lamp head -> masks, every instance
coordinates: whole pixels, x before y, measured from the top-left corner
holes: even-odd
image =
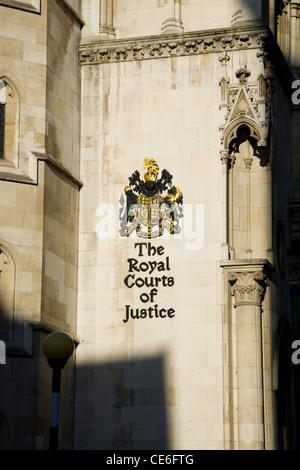
[[[43,350],[44,354],[48,361],[51,367],[57,366],[62,368],[66,363],[71,356],[74,350],[74,343],[72,339],[68,334],[61,332],[57,331],[52,333],[48,335],[44,342],[43,346]]]

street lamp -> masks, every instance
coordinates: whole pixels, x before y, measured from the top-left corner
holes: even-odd
[[[49,446],[49,450],[57,450],[58,439],[59,419],[60,393],[61,371],[74,351],[74,343],[72,339],[68,334],[61,332],[54,332],[49,334],[45,340],[43,346],[43,352],[50,366],[53,370],[52,377],[52,393],[51,414],[50,425]]]

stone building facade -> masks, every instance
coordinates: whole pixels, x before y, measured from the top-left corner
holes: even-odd
[[[292,346],[300,340],[299,313],[299,201],[300,195],[298,82],[300,2],[289,0],[89,0],[0,0],[0,205],[0,245],[1,339],[6,348],[6,364],[0,364],[0,448],[19,449],[47,449],[51,398],[51,371],[42,352],[43,340],[52,331],[66,331],[73,339],[77,349],[62,372],[59,446],[63,449],[283,449],[299,447],[299,373]]]

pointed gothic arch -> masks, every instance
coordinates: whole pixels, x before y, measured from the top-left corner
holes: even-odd
[[[265,141],[263,135],[263,131],[261,127],[254,119],[243,116],[240,116],[232,121],[224,130],[224,148],[229,150],[233,140],[237,139],[239,130],[242,127],[247,127],[249,130],[249,137],[256,140],[259,147],[265,145]]]
[[[0,242],[0,340],[4,341],[6,345],[6,352],[11,354],[32,355],[32,329],[31,327],[24,318],[23,313],[18,308],[16,304],[17,278],[17,267],[16,258],[8,247]]]
[[[16,273],[16,267],[14,259],[8,248],[1,244],[0,245],[0,334],[1,338],[7,341],[13,340],[13,331],[15,316],[15,295]]]
[[[13,80],[6,76],[0,77],[1,91],[1,113],[0,120],[1,118],[0,127],[1,131],[0,138],[1,143],[0,165],[12,165],[16,167],[18,166],[19,158],[20,125],[20,94],[18,89]]]

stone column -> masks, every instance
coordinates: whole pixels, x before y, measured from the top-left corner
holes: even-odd
[[[221,153],[222,168],[223,176],[223,212],[224,216],[223,221],[223,228],[224,232],[223,232],[222,255],[222,259],[229,259],[229,255],[228,232],[228,177],[228,166],[230,158],[229,157],[229,150],[222,150]]]
[[[290,0],[281,0],[282,8],[281,14],[278,15],[277,20],[277,41],[286,59],[289,61],[289,50],[290,48],[289,41],[290,29],[289,31],[290,15]]]
[[[260,450],[264,449],[264,417],[263,394],[263,368],[262,345],[262,332],[261,311],[262,303],[268,281],[267,277],[263,269],[258,270],[259,266],[247,265],[242,269],[229,274],[228,278],[231,288],[231,292],[235,300],[234,306],[236,310],[236,366],[238,433],[238,448],[241,450]],[[252,272],[253,267],[256,269]]]
[[[251,170],[253,159],[252,155],[248,155],[248,156],[244,158],[246,173],[247,171],[247,239],[246,256],[249,260],[252,256],[251,241]],[[241,143],[240,148],[244,145],[242,144]]]
[[[162,33],[183,33],[184,29],[183,28],[183,24],[181,20],[181,0],[167,0],[167,18],[163,23],[161,29]]]
[[[115,36],[115,30],[113,26],[113,0],[100,0],[100,16],[99,33],[100,37],[107,38],[114,38]]]
[[[233,196],[234,180],[233,182],[234,177],[233,170],[236,160],[236,156],[233,151],[230,156],[230,165],[228,169],[228,232],[229,254],[229,259],[235,259],[234,240],[234,235],[233,214]]]
[[[291,1],[291,50],[290,59],[292,67],[299,67],[300,65],[299,49],[298,45],[299,37],[299,31],[298,33],[300,22],[300,0],[295,1]]]

